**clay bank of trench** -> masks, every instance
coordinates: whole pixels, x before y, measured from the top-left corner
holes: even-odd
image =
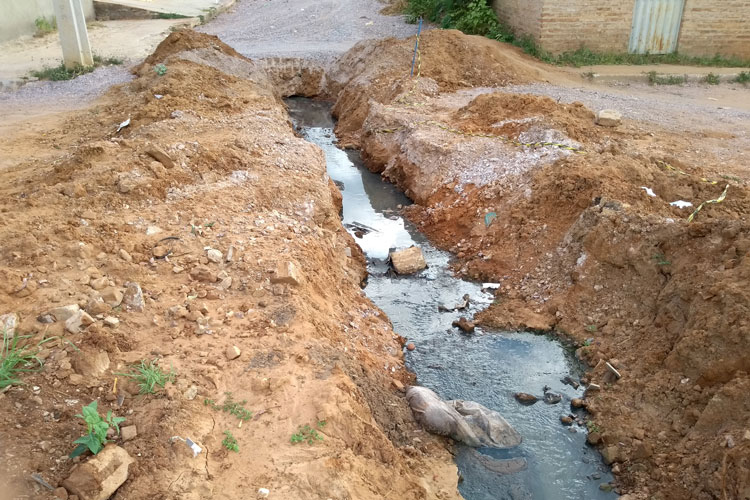
[[[686,151],[698,135],[671,133],[627,121],[615,128],[601,128],[585,106],[502,92],[502,86],[539,79],[536,66],[492,41],[447,30],[424,34],[419,77],[407,77],[414,39],[361,42],[327,69],[302,60],[249,61],[214,37],[187,32],[173,34],[139,67],[135,81],[113,89],[95,107],[77,114],[37,144],[61,152],[52,161],[19,161],[6,171],[0,208],[7,222],[0,230],[3,284],[0,312],[29,343],[51,337],[39,353],[46,366],[0,395],[0,466],[20,494],[49,493],[29,475],[36,472],[55,488],[91,458],[68,460],[71,443],[85,431],[74,415],[93,399],[137,427],[137,435],[114,439],[131,457],[129,476],[112,498],[239,498],[266,487],[277,498],[459,498],[456,469],[447,441],[424,432],[416,423],[400,389],[416,380],[404,365],[403,342],[386,317],[360,290],[367,273],[364,254],[340,221],[341,194],[327,176],[323,152],[294,133],[281,97],[300,95],[332,101],[339,146],[358,148],[367,166],[403,190],[415,203],[404,212],[438,247],[452,252],[457,276],[500,283],[491,306],[475,317],[484,327],[554,332],[579,345],[575,355],[591,368],[584,376],[591,445],[599,447],[616,476],[616,491],[629,498],[747,498],[750,408],[748,205],[745,183],[723,178],[710,159]],[[147,396],[123,374],[132,363],[153,359],[178,375],[164,390]],[[728,183],[726,200],[706,206],[688,225],[689,210],[669,205],[676,200],[698,203],[717,198]],[[221,410],[234,400],[254,413],[247,422]],[[323,439],[293,444],[289,439],[307,425]],[[237,453],[221,446],[227,430],[240,444]],[[200,444],[198,457],[176,435]]]

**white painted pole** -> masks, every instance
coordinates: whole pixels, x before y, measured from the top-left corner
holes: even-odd
[[[80,0],[53,0],[53,2],[63,55],[63,60],[66,67],[70,69],[78,65],[87,66],[93,64],[93,59],[89,43],[83,10]]]

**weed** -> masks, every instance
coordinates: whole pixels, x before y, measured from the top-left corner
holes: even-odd
[[[19,373],[35,371],[42,368],[43,364],[41,360],[36,356],[39,344],[35,348],[31,348],[25,345],[20,345],[22,341],[26,340],[30,336],[21,336],[17,335],[12,338],[9,333],[3,330],[2,345],[0,349],[0,390],[12,385],[21,383],[17,377]],[[29,368],[29,365],[39,365],[34,368]]]
[[[156,365],[156,360],[149,362],[143,360],[140,364],[133,367],[133,371],[129,373],[119,374],[137,381],[140,394],[154,394],[157,387],[163,388],[167,382],[174,382],[176,377],[176,372],[172,369],[168,372],[164,372],[160,367]]]
[[[213,409],[229,413],[242,421],[247,421],[251,419],[254,414],[243,406],[247,403],[246,399],[239,402],[234,401],[231,392],[226,392],[226,401],[221,405],[217,405],[214,400],[208,399],[209,398],[204,399],[204,405],[212,407]]]
[[[36,31],[34,35],[36,37],[42,37],[53,32],[57,31],[57,23],[55,17],[50,18],[50,20],[44,17],[39,17],[35,19]]]
[[[734,79],[734,82],[746,85],[750,82],[750,71],[742,71],[744,72],[740,72]]]
[[[322,441],[324,437],[319,434],[317,430],[306,424],[306,425],[299,427],[297,433],[292,434],[290,441],[294,444],[306,442],[310,445],[314,444],[315,441]],[[326,421],[317,421],[317,428],[322,429],[326,425]]]
[[[671,265],[671,262],[667,260],[664,254],[662,253],[657,253],[653,255],[654,262],[655,261],[658,266],[666,266]]]
[[[659,75],[656,71],[652,71],[647,73],[649,85],[680,85],[686,82],[687,79],[686,76],[672,75]]]
[[[190,17],[188,16],[187,16],[175,13],[157,13],[155,17],[157,19],[182,19]]]
[[[103,57],[97,54],[93,54],[94,66],[105,66],[120,65],[124,64],[124,59],[116,56]]]
[[[723,179],[732,181],[740,183],[743,180],[738,177],[733,175],[723,174],[722,174],[719,176],[723,178]]]
[[[597,326],[594,324],[590,324],[585,327],[585,330],[588,332],[597,332]]]
[[[720,76],[715,74],[711,72],[705,76],[705,82],[710,85],[718,85],[720,82]]]
[[[238,442],[237,441],[230,431],[227,430],[222,433],[226,436],[225,437],[222,442],[222,445],[227,449],[231,451],[238,452],[239,450]]]
[[[592,421],[586,421],[586,426],[589,432],[596,433],[600,433],[602,432],[602,428],[594,422]]]
[[[596,74],[592,71],[587,71],[589,72],[582,72],[581,75],[584,78],[590,81],[594,79],[595,75]]]
[[[166,74],[167,73],[167,69],[166,65],[162,64],[157,64],[154,68],[154,69],[157,74],[157,75],[162,76]]]
[[[114,428],[117,434],[119,434],[119,424],[126,420],[124,417],[114,417],[111,411],[108,410],[106,420],[99,415],[97,408],[98,404],[96,400],[82,408],[82,413],[75,416],[83,419],[87,426],[87,434],[75,440],[74,443],[79,445],[70,454],[71,459],[89,450],[95,455],[100,451],[107,442],[107,433],[111,426]]]
[[[101,66],[118,65],[123,64],[124,60],[116,57],[111,57],[103,58],[98,55],[93,55],[94,64],[90,66],[84,66],[78,65],[72,68],[67,68],[64,63],[60,63],[60,65],[55,67],[45,67],[41,70],[35,70],[31,72],[31,76],[41,80],[61,81],[73,79],[84,74],[93,72],[97,67]]]

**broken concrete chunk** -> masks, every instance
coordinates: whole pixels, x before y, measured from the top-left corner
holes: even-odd
[[[123,441],[127,441],[131,440],[137,436],[137,429],[135,425],[131,425],[129,426],[125,426],[120,429],[121,436]]]
[[[612,384],[621,378],[620,372],[612,366],[609,362],[605,362],[605,366],[607,370],[603,377],[603,381],[606,383]]]
[[[16,329],[18,325],[18,316],[14,313],[9,313],[0,315],[0,330],[4,336],[13,337],[15,334]]]
[[[111,316],[108,316],[104,318],[104,324],[107,326],[114,328],[118,326],[119,324],[119,319],[115,317]]]
[[[396,272],[402,275],[411,274],[419,271],[427,267],[423,254],[420,248],[415,246],[410,247],[410,248],[403,250],[391,252],[390,255],[391,262]]]
[[[79,309],[76,313],[65,321],[65,330],[71,333],[75,334],[80,332],[82,328],[91,325],[96,321],[87,313]]]
[[[73,470],[72,474],[63,482],[63,486],[72,494],[78,496],[80,500],[106,500],[128,479],[129,471],[129,465],[134,461],[124,449],[113,444],[107,444],[99,453],[82,465]]]
[[[159,162],[165,167],[170,169],[174,167],[174,163],[170,156],[164,151],[160,148],[152,145],[146,151],[147,154]]]
[[[63,322],[67,321],[71,317],[75,315],[81,308],[76,304],[72,304],[70,305],[64,306],[52,309],[48,313],[54,317],[56,321]]]
[[[622,116],[620,112],[616,110],[610,109],[605,109],[598,112],[596,119],[596,123],[601,126],[610,127],[616,127],[620,125],[622,121]]]
[[[104,302],[105,303],[112,307],[117,307],[122,303],[123,299],[123,294],[121,290],[113,287],[109,287],[101,291],[101,296]]]
[[[291,262],[287,261],[279,263],[274,275],[271,279],[271,283],[280,283],[294,285],[298,285],[302,282],[296,266]]]
[[[139,284],[134,282],[129,282],[125,284],[125,292],[123,296],[122,303],[127,310],[139,312],[143,312],[145,307],[145,303],[142,290]]]

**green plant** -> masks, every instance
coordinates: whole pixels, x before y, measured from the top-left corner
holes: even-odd
[[[167,73],[167,69],[166,65],[160,63],[155,66],[154,69],[157,74],[157,75],[162,76]]]
[[[585,330],[588,332],[597,332],[597,326],[594,324],[590,324],[585,327]]]
[[[685,83],[687,79],[686,76],[674,75],[659,75],[656,71],[652,71],[647,73],[649,85],[679,85]]]
[[[242,421],[247,421],[251,419],[254,414],[243,406],[247,403],[246,399],[239,402],[234,401],[231,392],[225,392],[226,398],[222,405],[217,405],[214,400],[208,398],[204,399],[204,405],[212,407],[215,410],[221,411],[229,413]]]
[[[586,422],[586,426],[589,432],[596,433],[600,433],[602,432],[602,428],[594,422],[590,420]]]
[[[720,82],[720,76],[715,74],[711,72],[705,76],[705,82],[710,85],[718,85]]]
[[[312,428],[310,425],[306,424],[306,425],[299,427],[297,433],[292,434],[290,441],[294,444],[306,442],[311,445],[316,441],[322,441],[324,437],[319,434],[317,430]],[[317,421],[317,428],[322,429],[326,425],[326,421]]]
[[[41,70],[37,70],[31,71],[31,76],[43,80],[59,81],[70,80],[82,75],[93,72],[97,67],[101,66],[118,65],[123,64],[124,60],[116,57],[111,57],[103,58],[98,55],[93,55],[94,64],[90,66],[85,66],[77,65],[72,68],[67,68],[64,63],[54,67],[45,67]]]
[[[654,262],[655,261],[658,266],[666,266],[671,265],[671,262],[667,260],[665,255],[662,253],[657,253],[653,255]]]
[[[35,20],[36,31],[34,35],[36,37],[42,37],[57,30],[57,23],[55,17],[50,18],[50,20],[44,17],[37,17]]]
[[[750,83],[750,71],[742,71],[744,72],[740,72],[734,79],[734,82],[743,84],[747,85],[746,84]]]
[[[42,360],[37,357],[38,347],[43,343],[51,339],[44,340],[34,347],[20,344],[31,336],[12,336],[7,331],[3,330],[2,345],[0,349],[0,390],[12,385],[21,383],[17,377],[19,373],[35,371],[42,368],[43,364]],[[29,368],[29,365],[39,365],[34,368]]]
[[[181,19],[188,18],[188,16],[183,15],[175,13],[157,13],[154,18],[161,19]]]
[[[124,59],[119,57],[113,56],[103,57],[97,54],[93,54],[94,66],[103,66],[120,65],[124,64]]]
[[[124,417],[114,417],[109,410],[105,420],[100,416],[97,408],[98,404],[96,400],[82,408],[82,413],[75,416],[83,419],[87,427],[87,434],[75,440],[74,443],[79,445],[70,454],[71,459],[78,456],[88,450],[95,454],[99,452],[107,442],[107,432],[112,426],[119,436],[119,424],[126,420]]]
[[[238,452],[239,450],[238,442],[237,441],[230,431],[227,430],[222,433],[226,436],[225,437],[222,442],[222,445],[227,449],[231,451]]]
[[[155,389],[159,387],[163,388],[167,382],[174,382],[176,377],[176,373],[173,368],[168,372],[163,371],[160,367],[156,365],[156,360],[149,362],[143,360],[139,365],[135,365],[130,373],[119,374],[137,381],[140,394],[151,394],[155,393]]]

